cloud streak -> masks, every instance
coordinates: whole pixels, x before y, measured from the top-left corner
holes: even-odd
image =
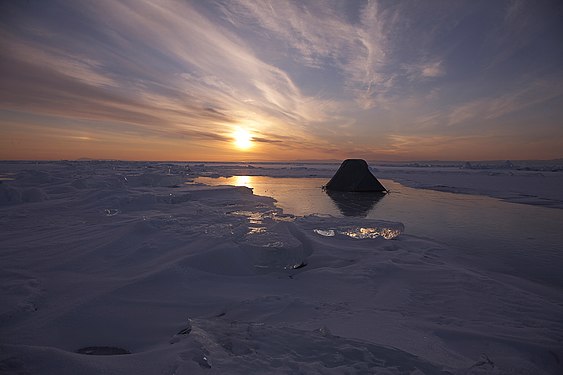
[[[312,68],[335,68],[344,78],[343,85],[352,95],[361,108],[367,109],[376,105],[377,99],[384,97],[389,87],[388,83],[393,79],[393,75],[385,72],[387,42],[385,36],[385,29],[390,26],[386,23],[387,15],[380,12],[376,2],[368,2],[358,10],[359,18],[356,23],[351,23],[343,14],[343,4],[338,2],[319,2],[313,1],[305,3],[285,1],[271,1],[257,2],[236,1],[228,3],[221,8],[232,26],[245,29],[249,25],[258,25],[264,33],[288,45],[290,50],[296,52],[291,55],[296,62]]]
[[[413,156],[416,143],[395,141],[425,134],[438,146],[449,151],[439,140],[458,130],[464,137],[481,131],[485,123],[497,133],[511,129],[517,133],[523,129],[505,125],[512,114],[523,112],[529,118],[542,118],[539,108],[561,98],[562,73],[556,62],[563,62],[563,53],[548,52],[557,38],[538,37],[558,28],[555,17],[549,17],[550,6],[544,5],[530,14],[527,3],[507,2],[486,6],[463,1],[447,7],[442,4],[329,1],[243,1],[183,2],[172,0],[74,1],[58,0],[53,6],[41,3],[4,5],[7,15],[0,18],[0,40],[4,53],[0,55],[0,111],[34,115],[36,120],[51,118],[91,125],[93,134],[113,128],[116,136],[122,132],[138,137],[168,138],[180,150],[180,140],[196,148],[206,144],[211,151],[228,148],[234,129],[242,127],[255,133],[256,157],[311,154],[333,158],[352,154]],[[556,124],[563,114],[556,110],[544,123],[545,139],[563,135]],[[510,36],[531,30],[520,43]],[[528,51],[532,57],[517,60],[517,54]],[[506,72],[525,72],[516,78]],[[70,131],[65,137],[84,137]],[[236,154],[220,153],[232,158]],[[50,132],[45,124],[43,134]]]

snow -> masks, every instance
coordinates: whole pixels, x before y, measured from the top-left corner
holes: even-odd
[[[563,208],[563,172],[549,172],[507,170],[503,169],[497,170],[486,169],[482,170],[470,170],[455,168],[403,168],[391,167],[389,168],[380,168],[378,175],[379,177],[392,179],[411,187],[459,193],[485,195],[506,200],[511,202],[538,205],[557,208]]]
[[[0,373],[15,374],[187,374],[308,373],[331,374],[354,373],[408,374],[557,374],[563,371],[563,300],[560,288],[511,275],[479,269],[459,261],[455,248],[408,234],[401,223],[362,218],[343,218],[320,215],[293,216],[280,210],[271,197],[257,196],[247,187],[201,185],[193,181],[199,176],[257,175],[301,177],[331,176],[338,165],[263,165],[160,163],[133,163],[114,161],[80,162],[0,162],[0,236]],[[392,178],[412,186],[495,196],[524,203],[561,207],[561,172],[398,166],[377,166],[377,177]]]

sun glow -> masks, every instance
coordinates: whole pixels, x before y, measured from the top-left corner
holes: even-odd
[[[243,150],[249,149],[253,144],[252,139],[252,135],[247,131],[243,129],[237,129],[233,134],[233,141],[235,146],[240,149]]]

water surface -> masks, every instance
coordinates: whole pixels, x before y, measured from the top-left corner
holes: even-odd
[[[321,188],[328,180],[316,178],[278,178],[258,176],[234,176],[229,178],[214,178],[200,177],[195,181],[211,185],[225,185],[246,186],[252,188],[255,194],[273,197],[277,201],[276,205],[288,213],[301,216],[315,213],[328,214],[339,217],[350,216],[401,222],[405,225],[405,233],[429,238],[445,244],[459,253],[461,258],[491,270],[507,273],[535,281],[563,287],[563,235],[561,228],[563,223],[563,210],[507,202],[484,196],[457,194],[430,190],[409,188],[391,180],[379,179],[391,193],[386,195],[358,193],[326,193]]]

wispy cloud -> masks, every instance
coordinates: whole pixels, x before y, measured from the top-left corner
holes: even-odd
[[[4,64],[8,64],[11,76],[4,80],[3,108],[30,110],[55,115],[134,123],[144,128],[157,126],[162,131],[192,131],[195,135],[206,122],[216,132],[225,134],[229,131],[228,126],[251,121],[257,126],[278,127],[293,125],[295,133],[305,136],[307,123],[326,120],[336,105],[333,101],[303,95],[297,86],[284,71],[259,59],[242,41],[196,12],[192,7],[173,2],[136,1],[128,4],[110,1],[92,3],[72,3],[77,9],[87,7],[88,22],[106,25],[105,33],[109,36],[107,50],[100,49],[95,52],[107,60],[107,65],[87,55],[78,57],[67,51],[78,49],[68,44],[49,44],[39,47],[37,43],[18,39],[9,35],[4,37],[10,55],[4,59]],[[34,84],[21,78],[30,75],[39,78]],[[134,77],[120,76],[119,71],[136,72]],[[118,49],[128,45],[137,47],[120,53]],[[70,40],[70,43],[79,44],[81,40]]]
[[[313,1],[305,3],[286,1],[267,1],[261,2],[233,1],[226,4],[222,7],[224,14],[231,24],[241,29],[256,28],[256,24],[267,35],[288,44],[290,50],[298,52],[290,54],[297,62],[313,68],[336,68],[344,78],[343,85],[353,96],[360,107],[364,109],[369,109],[377,104],[377,100],[383,98],[388,90],[394,74],[385,71],[387,42],[385,30],[393,20],[380,12],[376,2],[367,2],[358,10],[359,16],[355,23],[344,17],[346,4],[341,2],[319,2]]]
[[[4,52],[10,54],[12,58],[22,61],[26,61],[57,73],[93,86],[103,87],[104,86],[117,86],[117,83],[108,75],[104,73],[103,64],[100,62],[84,56],[79,56],[55,50],[55,49],[32,43],[16,39],[7,39],[3,44]]]
[[[519,89],[507,91],[496,96],[485,97],[460,103],[439,111],[437,111],[420,116],[416,122],[419,126],[436,129],[463,125],[468,126],[475,126],[482,122],[490,120],[495,120],[507,115],[520,111],[524,111],[528,108],[548,101],[563,96],[563,88],[546,80],[538,80],[534,82],[528,82]],[[555,80],[561,79],[554,76]]]
[[[429,62],[428,61],[415,64],[403,64],[402,67],[406,73],[407,76],[410,81],[420,81],[420,80],[436,78],[445,75],[446,72],[444,66],[444,62],[441,60],[437,60]]]
[[[427,78],[439,77],[445,74],[445,71],[442,65],[443,65],[441,61],[425,64],[424,65],[420,67],[421,76]]]
[[[553,30],[559,30],[545,2],[536,8],[525,2],[498,2],[488,5],[466,1],[447,3],[317,0],[306,1],[265,1],[219,0],[207,2],[166,0],[78,1],[59,0],[56,12],[44,12],[50,5],[40,2],[7,4],[10,16],[0,18],[0,71],[0,110],[90,124],[92,133],[84,136],[69,129],[65,137],[95,137],[110,128],[118,136],[184,139],[191,145],[219,149],[232,140],[233,129],[243,127],[252,132],[259,149],[293,153],[391,155],[411,152],[416,143],[397,141],[425,135],[435,144],[446,149],[441,139],[463,128],[463,135],[481,132],[483,123],[501,129],[497,122],[520,110],[542,116],[535,108],[562,95],[560,88],[563,53],[556,51]],[[553,119],[545,137],[561,134]]]

